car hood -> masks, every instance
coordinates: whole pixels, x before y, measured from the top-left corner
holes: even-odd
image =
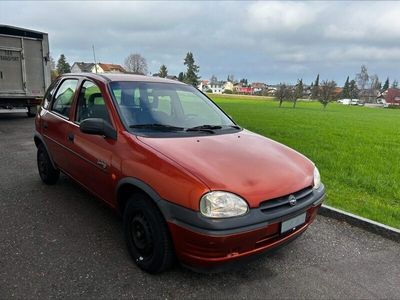
[[[232,192],[246,199],[251,207],[258,207],[259,203],[263,201],[292,193],[312,185],[314,164],[301,154],[277,142],[246,130],[232,134],[210,135],[198,137],[160,138],[138,137],[144,143],[173,160],[204,182],[212,190],[222,190]]]

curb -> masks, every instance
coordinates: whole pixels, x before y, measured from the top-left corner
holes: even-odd
[[[400,242],[400,230],[377,222],[355,215],[327,205],[322,205],[318,213],[326,217],[333,218],[338,220],[347,222],[347,223],[360,228],[379,235],[397,242]]]

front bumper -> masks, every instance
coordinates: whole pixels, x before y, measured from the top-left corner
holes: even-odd
[[[324,185],[314,191],[299,206],[287,207],[277,211],[266,213],[259,208],[252,208],[249,213],[241,217],[220,220],[205,218],[199,213],[171,204],[163,204],[169,206],[163,208],[174,244],[177,257],[184,264],[195,269],[206,270],[219,269],[221,266],[246,259],[276,248],[289,242],[304,232],[313,221],[324,199],[325,194]],[[304,223],[285,233],[281,233],[281,226],[282,222],[297,216],[306,212],[306,218]]]

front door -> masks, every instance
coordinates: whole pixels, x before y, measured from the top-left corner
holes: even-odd
[[[75,156],[72,176],[99,197],[106,201],[113,199],[115,186],[114,178],[113,174],[115,171],[113,164],[113,153],[115,150],[115,140],[96,135],[91,135],[80,132],[79,124],[84,120],[90,118],[100,118],[112,124],[105,100],[98,86],[94,83],[87,80],[81,86],[76,106],[76,112],[74,118],[74,124],[72,124],[68,133],[71,139],[69,146],[73,152]]]

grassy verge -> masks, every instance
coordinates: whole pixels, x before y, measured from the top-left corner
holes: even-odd
[[[330,104],[324,112],[321,104],[313,102],[299,102],[296,109],[292,109],[290,103],[286,103],[283,107],[279,109],[277,102],[264,98],[259,100],[221,95],[210,95],[212,99],[237,121],[243,127],[266,136],[283,143],[295,149],[304,154],[316,163],[321,173],[322,178],[327,188],[327,204],[400,229],[400,110],[377,109]]]

